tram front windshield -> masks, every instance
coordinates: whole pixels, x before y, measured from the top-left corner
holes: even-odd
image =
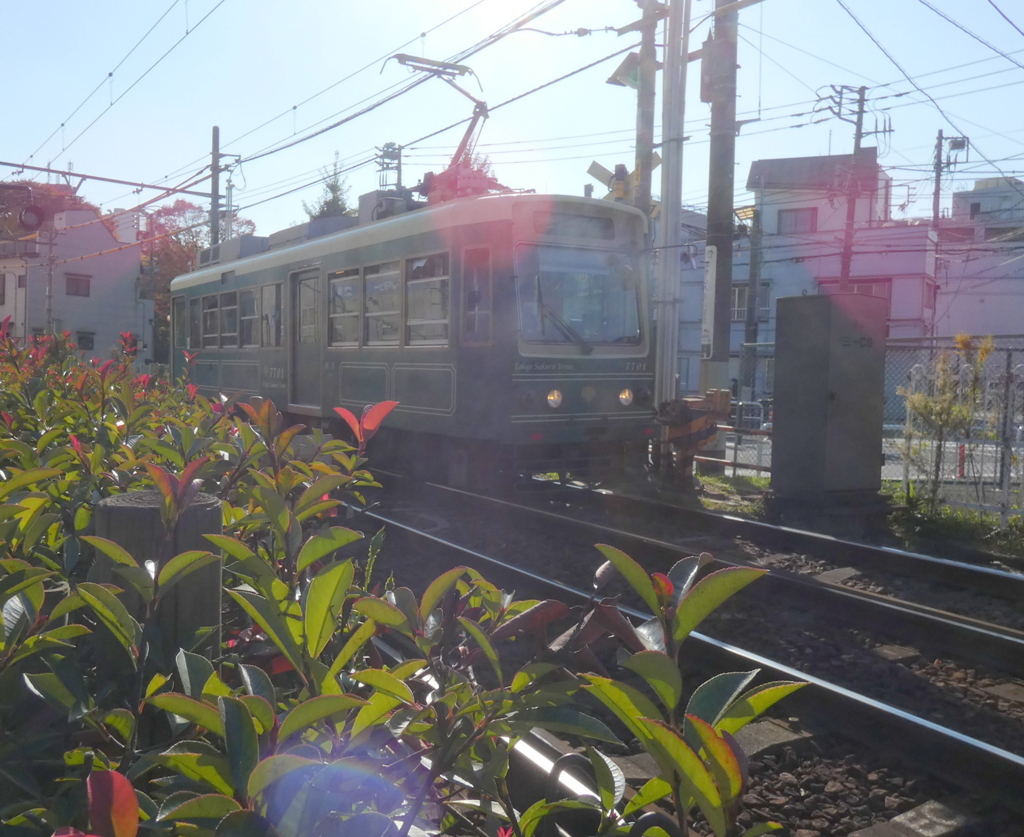
[[[639,344],[641,340],[640,321],[639,278],[635,258],[626,253],[566,247],[536,245],[518,247],[516,251],[517,282],[521,338],[530,343],[577,343],[586,354],[596,345],[620,344]]]

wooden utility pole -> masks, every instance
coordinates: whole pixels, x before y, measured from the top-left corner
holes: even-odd
[[[729,388],[729,373],[734,220],[733,211],[736,122],[736,86],[738,14],[733,0],[716,0],[716,12],[713,37],[705,41],[703,74],[707,81],[706,92],[711,105],[707,237],[707,247],[714,247],[713,287],[704,290],[713,292],[713,312],[710,333],[710,352],[702,360],[701,391]]]
[[[211,175],[210,241],[211,247],[220,243],[220,228],[219,219],[220,205],[219,182],[220,169],[219,126],[214,126],[212,130]]]

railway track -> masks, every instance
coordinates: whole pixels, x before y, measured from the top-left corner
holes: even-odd
[[[962,787],[994,793],[1004,800],[1017,799],[1024,780],[1024,745],[1015,752],[962,730],[877,698],[804,668],[743,647],[741,639],[724,640],[700,633],[693,640],[710,666],[734,669],[761,668],[774,677],[804,679],[812,683],[786,710],[833,723],[842,717],[843,734],[884,747],[899,740],[902,753],[913,752],[915,763]],[[586,542],[613,542],[653,568],[695,551],[656,539],[592,523],[584,523],[564,515],[438,488],[432,504],[399,504],[395,510],[367,512],[369,519],[387,524],[392,533],[402,532],[403,538],[428,539],[435,549],[457,551],[455,561],[477,566],[497,583],[527,595],[577,600],[590,594],[571,581],[573,572],[564,568],[557,579],[548,571],[558,563],[541,555],[537,569],[523,568],[520,542],[508,544],[506,551],[468,547],[466,542],[488,539],[462,532],[457,545],[439,533],[454,534],[453,517],[502,520],[502,529],[531,530],[528,537],[537,538],[539,529],[566,538],[570,529]],[[841,617],[849,624],[870,619],[886,621],[891,631],[910,631],[934,644],[943,630],[949,634],[942,641],[966,655],[981,650],[990,665],[1019,665],[1023,647],[1020,633],[915,606],[904,608],[879,596],[852,591],[774,571],[757,585],[761,599],[798,595],[807,607],[817,599],[818,612]],[[576,571],[575,576],[589,578],[589,571]],[[764,584],[780,585],[767,594]],[[499,527],[490,523],[487,527],[493,536]]]

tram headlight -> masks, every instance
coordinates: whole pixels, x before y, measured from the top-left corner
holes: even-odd
[[[618,396],[620,404],[624,406],[629,406],[634,400],[633,390],[627,387],[621,390]]]
[[[552,389],[546,396],[548,405],[553,409],[556,409],[561,406],[563,399],[562,393],[557,389]]]

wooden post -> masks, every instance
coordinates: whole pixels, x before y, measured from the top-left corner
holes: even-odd
[[[151,649],[151,653],[160,654],[163,666],[171,666],[178,648],[192,649],[211,658],[219,654],[220,642],[222,567],[219,561],[196,571],[180,582],[161,601],[158,612],[161,639],[160,648]],[[123,546],[142,567],[149,561],[155,562],[159,573],[164,536],[164,529],[160,514],[161,498],[156,490],[141,490],[102,499],[96,506],[96,534]],[[172,544],[162,557],[163,561],[189,550],[216,551],[204,535],[222,533],[221,501],[212,495],[200,493],[182,515],[175,530]],[[98,552],[90,576],[91,580],[127,588],[126,582],[114,574],[111,560]],[[143,603],[135,591],[128,587],[121,596],[122,602],[136,618],[142,615]],[[196,631],[212,627],[214,631],[194,649]]]

